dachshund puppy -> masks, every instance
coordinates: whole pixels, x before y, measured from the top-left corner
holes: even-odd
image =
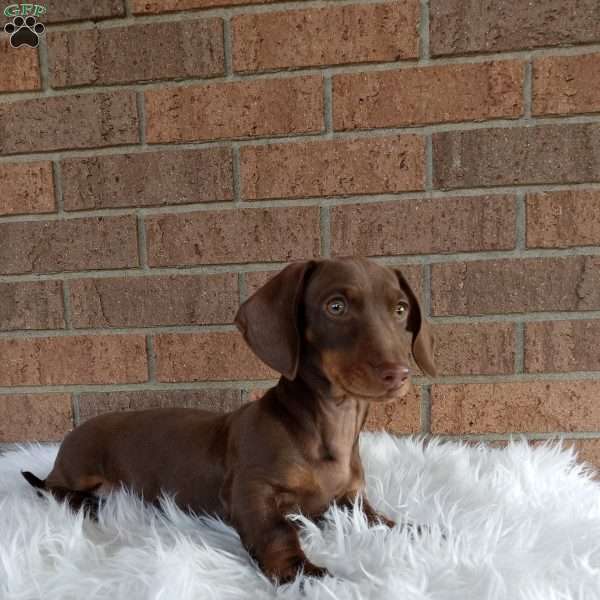
[[[310,575],[321,575],[326,571],[308,561],[300,546],[297,530],[285,515],[298,511],[317,519],[333,501],[348,505],[363,493],[365,481],[357,443],[371,403],[394,401],[406,395],[410,385],[409,352],[426,374],[434,375],[432,337],[415,295],[400,271],[359,258],[300,262],[292,264],[270,280],[240,307],[235,321],[249,346],[264,362],[282,375],[278,383],[260,399],[230,413],[222,415],[194,409],[162,409],[106,414],[87,421],[66,436],[50,474],[42,481],[29,472],[23,475],[33,486],[50,491],[76,508],[93,505],[96,498],[123,484],[153,502],[165,491],[184,509],[217,515],[236,527],[243,543],[266,574],[282,582],[294,578],[299,570]],[[365,499],[362,506],[370,522],[393,523],[376,512]]]

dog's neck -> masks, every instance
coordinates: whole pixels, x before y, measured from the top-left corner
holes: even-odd
[[[281,378],[274,390],[278,402],[291,430],[296,433],[298,438],[305,441],[306,450],[315,458],[346,462],[353,453],[368,410],[368,403],[358,399],[346,396],[342,398],[332,395],[331,386],[315,384],[314,380],[298,377],[292,381]]]

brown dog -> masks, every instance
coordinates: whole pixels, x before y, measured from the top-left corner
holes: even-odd
[[[313,518],[321,515],[332,501],[347,505],[364,491],[364,477],[357,443],[370,403],[400,399],[410,387],[408,362],[411,345],[414,358],[424,372],[433,375],[432,340],[415,295],[400,272],[363,259],[306,261],[290,265],[273,278],[241,306],[235,321],[253,352],[284,377],[260,399],[224,416],[194,409],[162,409],[102,415],[84,423],[65,438],[53,468],[44,482],[27,472],[23,474],[30,483],[70,502],[76,509],[122,483],[152,502],[164,491],[173,495],[182,508],[219,515],[236,528],[243,542],[267,574],[282,581],[289,580],[302,568],[306,574],[319,575],[326,571],[308,562],[299,544],[297,532],[285,515],[298,511]],[[369,521],[393,522],[380,515],[364,500],[364,509]]]

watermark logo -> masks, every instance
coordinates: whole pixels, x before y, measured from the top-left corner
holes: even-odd
[[[13,4],[8,6],[4,10],[5,17],[12,17],[12,21],[5,24],[4,30],[10,37],[10,43],[13,48],[24,46],[35,48],[39,45],[39,37],[45,33],[45,26],[37,19],[48,11],[43,5],[29,4]]]

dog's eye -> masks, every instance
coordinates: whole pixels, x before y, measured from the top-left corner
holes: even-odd
[[[327,312],[331,315],[337,317],[341,316],[345,314],[347,310],[347,306],[345,301],[340,298],[336,298],[327,302],[326,307]]]
[[[396,317],[403,318],[408,314],[408,304],[404,302],[400,302],[396,305],[395,310]]]

